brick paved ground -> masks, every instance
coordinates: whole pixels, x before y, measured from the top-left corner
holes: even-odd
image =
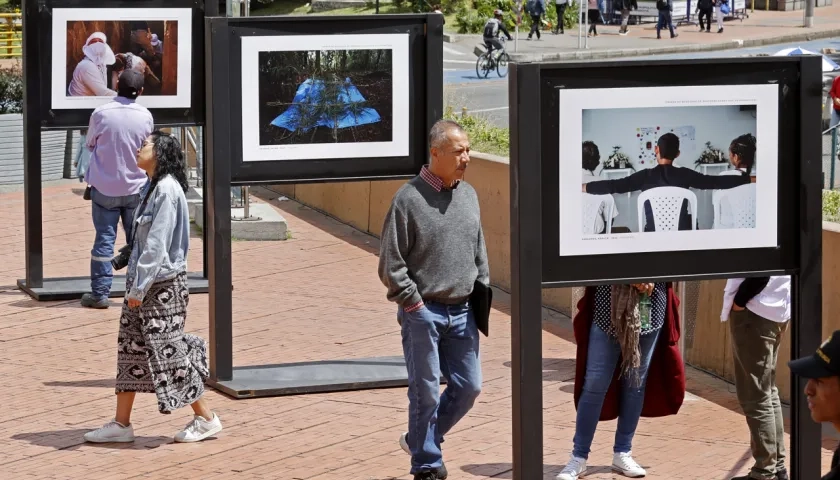
[[[118,304],[105,311],[84,310],[75,302],[36,303],[13,287],[23,273],[24,231],[22,193],[0,193],[0,411],[0,479],[232,478],[239,479],[406,479],[408,460],[395,441],[405,425],[407,400],[403,389],[233,401],[211,390],[207,396],[227,427],[217,439],[194,445],[173,444],[171,436],[189,420],[188,411],[159,416],[151,396],[139,395],[133,419],[139,439],[134,445],[83,445],[82,434],[112,417]],[[235,364],[246,364],[401,354],[394,308],[386,302],[376,274],[376,240],[288,200],[277,204],[289,222],[293,239],[283,242],[234,242]],[[722,479],[749,466],[747,430],[727,384],[690,370],[688,400],[679,416],[641,422],[634,451],[653,479]],[[509,320],[504,297],[493,317],[493,337],[483,340],[484,391],[474,410],[446,440],[446,459],[453,479],[511,478]],[[548,325],[544,340],[546,479],[553,477],[566,461],[575,423],[572,393],[574,347],[567,323],[561,320]],[[44,188],[45,271],[48,276],[72,275],[87,271],[92,232],[88,203],[82,200],[78,182],[61,182]],[[616,478],[608,471],[614,422],[602,424],[592,451],[593,479]],[[188,330],[207,336],[207,295],[192,296]],[[191,269],[199,269],[202,248],[196,241],[190,255]],[[822,464],[827,467],[834,442],[825,439]]]

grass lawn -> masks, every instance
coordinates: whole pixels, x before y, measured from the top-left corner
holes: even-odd
[[[270,4],[257,9],[253,8],[254,3],[252,0],[252,8],[251,13],[255,16],[284,15],[303,15],[310,14],[310,9],[309,1],[303,0],[276,0]],[[371,15],[376,13],[373,1],[368,1],[370,6],[358,7],[349,7],[312,13],[314,15]],[[409,6],[398,7],[392,4],[381,1],[380,5],[379,12],[383,14],[411,13]],[[451,26],[454,30],[455,20],[455,14],[445,16],[446,23],[445,28],[448,31]],[[1,3],[8,0],[0,0]]]

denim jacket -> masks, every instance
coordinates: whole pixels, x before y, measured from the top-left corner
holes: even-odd
[[[190,222],[186,198],[180,183],[168,174],[159,181],[145,205],[137,208],[133,220],[133,244],[128,267],[128,277],[135,279],[132,286],[126,298],[142,300],[154,283],[171,279],[187,269],[187,253],[189,248]],[[141,192],[141,199],[145,197],[147,191],[151,185],[149,181]]]

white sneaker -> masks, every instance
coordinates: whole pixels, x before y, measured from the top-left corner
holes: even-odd
[[[214,412],[213,419],[209,421],[198,415],[194,415],[194,419],[180,432],[176,434],[174,438],[175,442],[184,443],[188,443],[201,441],[218,433],[222,430],[222,425],[218,416]]]
[[[618,453],[614,453],[612,469],[628,477],[634,478],[643,477],[646,475],[646,471],[633,459],[630,452],[622,452]]]
[[[84,434],[84,440],[93,443],[126,443],[133,442],[135,438],[132,425],[124,426],[114,420],[98,429]]]
[[[400,435],[399,444],[403,451],[409,455],[411,455],[410,447],[408,446],[406,438],[408,432],[406,432]]]
[[[586,459],[585,459],[572,455],[564,468],[556,477],[557,480],[576,480],[584,475],[586,468]]]

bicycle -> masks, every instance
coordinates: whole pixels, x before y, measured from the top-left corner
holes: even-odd
[[[502,49],[493,50],[492,53],[486,50],[478,56],[476,64],[476,73],[478,78],[487,78],[490,72],[495,69],[499,77],[503,78],[507,75],[510,58],[504,47],[506,37],[498,37],[502,44]]]

